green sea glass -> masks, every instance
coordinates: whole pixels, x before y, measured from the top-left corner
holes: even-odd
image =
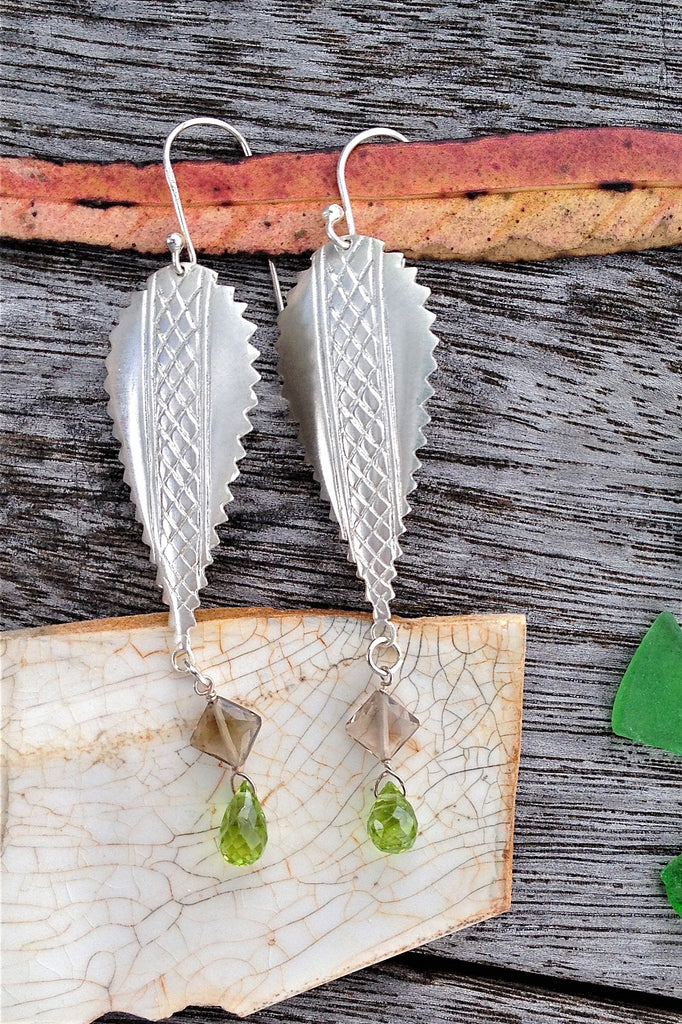
[[[612,728],[615,733],[641,743],[682,755],[682,631],[672,614],[663,611],[654,621],[636,651],[623,677],[614,702],[612,717]]]
[[[219,849],[224,859],[229,863],[240,866],[252,864],[260,858],[267,843],[267,827],[264,813],[252,787],[248,782],[244,781],[234,794],[225,812],[220,828]]]
[[[665,886],[667,896],[670,903],[675,912],[682,918],[682,854],[681,854],[668,863],[661,873],[661,878]]]
[[[380,791],[372,807],[367,824],[368,835],[376,847],[381,851],[387,853],[399,853],[410,849],[414,844],[418,831],[418,822],[413,808],[401,791],[391,782],[387,782]]]

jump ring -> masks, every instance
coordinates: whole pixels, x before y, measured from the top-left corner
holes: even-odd
[[[194,665],[193,656],[190,648],[181,644],[171,653],[171,660],[173,667],[177,672],[186,673],[190,673]]]
[[[190,672],[194,679],[193,689],[196,694],[200,696],[206,697],[208,701],[214,701],[216,694],[214,683],[211,677],[204,675],[195,668]]]
[[[372,640],[382,637],[387,638],[390,642],[395,644],[397,639],[397,628],[392,620],[389,619],[385,620],[378,620],[373,622],[370,633]]]
[[[343,208],[337,204],[332,204],[325,209],[323,214],[326,225],[326,232],[330,240],[338,247],[346,250],[350,248],[351,244],[351,239],[350,235],[341,236],[337,234],[333,225],[344,218],[345,214]]]
[[[171,255],[173,268],[178,276],[184,276],[185,272],[185,267],[182,263],[180,257],[182,250],[186,244],[184,236],[178,232],[172,232],[167,238],[166,243]]]
[[[391,676],[399,670],[403,662],[403,656],[400,648],[396,641],[384,636],[377,636],[370,644],[367,654],[367,659],[372,670],[376,672],[385,679],[387,675]],[[388,650],[393,649],[396,659],[392,665],[380,664],[375,660],[375,653],[382,648],[386,648],[385,654]]]
[[[192,677],[194,691],[197,695],[205,697],[209,703],[218,699],[213,680],[199,670],[195,664],[190,645],[186,642],[178,645],[171,655],[171,663],[176,671]]]

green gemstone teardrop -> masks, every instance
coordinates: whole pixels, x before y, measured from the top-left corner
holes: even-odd
[[[399,789],[390,780],[383,787],[373,805],[367,823],[368,834],[374,845],[381,851],[387,853],[399,853],[410,849],[414,844],[418,831],[418,822],[413,807]]]
[[[265,816],[254,790],[248,782],[244,781],[234,794],[225,812],[220,827],[219,849],[224,859],[230,864],[242,866],[254,863],[261,857],[267,843],[267,829]]]

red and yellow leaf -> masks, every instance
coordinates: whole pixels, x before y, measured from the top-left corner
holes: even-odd
[[[682,134],[623,128],[595,128],[434,143],[374,144],[358,148],[350,159],[347,176],[358,231],[385,239],[388,249],[400,249],[413,258],[509,261],[643,249],[682,244]],[[325,239],[322,209],[338,198],[335,179],[337,152],[276,153],[232,163],[198,162],[177,164],[176,172],[195,248],[204,253],[242,252],[299,253],[318,247]],[[4,237],[80,243],[163,253],[167,234],[177,229],[161,165],[55,163],[27,158],[0,159],[2,231]]]

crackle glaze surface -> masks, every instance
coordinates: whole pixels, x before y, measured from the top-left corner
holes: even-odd
[[[412,851],[390,858],[376,851],[364,832],[377,761],[346,735],[344,723],[370,685],[366,651],[369,618],[336,613],[281,613],[257,611],[204,613],[195,634],[196,660],[210,671],[223,695],[257,709],[265,721],[247,765],[268,815],[269,843],[261,862],[249,868],[230,868],[217,851],[217,827],[230,794],[228,776],[217,763],[189,746],[189,736],[204,706],[185,680],[169,671],[165,616],[134,618],[6,633],[3,670],[6,806],[3,905],[5,1023],[83,1024],[114,1008],[158,1019],[192,1003],[219,1004],[241,1015],[504,910],[509,906],[513,809],[519,751],[524,645],[524,617],[481,616],[408,620],[398,623],[407,658],[395,693],[423,723],[395,759],[419,816],[420,833]]]

